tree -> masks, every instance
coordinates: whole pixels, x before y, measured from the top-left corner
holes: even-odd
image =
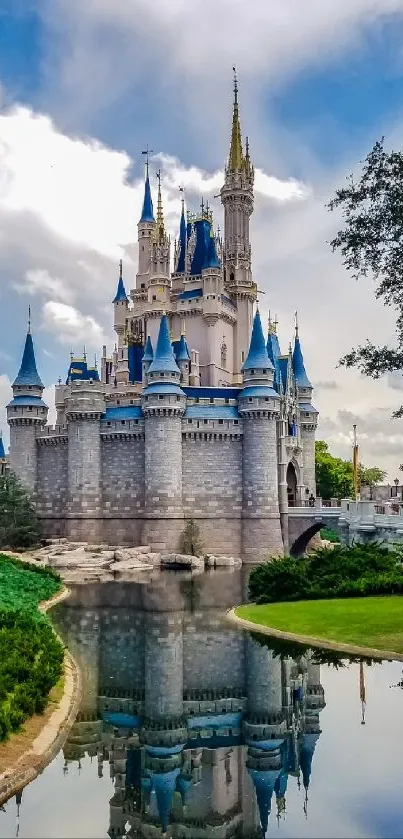
[[[324,499],[354,497],[354,486],[352,461],[335,457],[330,454],[328,445],[324,440],[315,442],[315,460],[317,491],[318,496]],[[386,476],[386,472],[377,467],[366,468],[360,463],[359,468],[359,482],[363,485],[373,486],[381,482]]]
[[[0,476],[0,547],[7,548],[28,548],[38,543],[41,533],[41,529],[32,500],[28,493],[18,478],[13,472],[9,471]]]
[[[200,531],[198,526],[193,519],[187,520],[186,526],[181,536],[181,553],[194,556],[199,556],[203,554],[203,547],[200,536]]]
[[[403,152],[385,152],[383,138],[377,141],[363,163],[362,171],[358,181],[351,174],[347,180],[347,185],[337,190],[327,208],[331,210],[340,209],[344,225],[330,243],[333,251],[341,251],[344,266],[353,273],[354,278],[370,277],[376,281],[375,297],[396,310],[397,347],[377,346],[368,339],[364,345],[352,350],[338,362],[347,367],[356,367],[367,376],[378,378],[385,373],[402,370],[403,364]],[[392,416],[403,417],[403,405]]]

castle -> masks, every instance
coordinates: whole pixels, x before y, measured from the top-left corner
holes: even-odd
[[[44,387],[37,370],[32,336],[29,328],[20,370],[13,386],[13,399],[6,408],[10,430],[10,465],[33,493],[46,536],[113,544],[146,545],[175,551],[188,518],[196,520],[206,552],[239,554],[247,562],[255,562],[288,548],[288,504],[303,504],[315,491],[315,432],[318,413],[312,405],[312,387],[305,369],[297,325],[293,347],[281,355],[276,323],[270,322],[266,340],[256,306],[258,290],[252,276],[249,224],[254,202],[254,172],[247,139],[244,152],[240,125],[237,83],[235,79],[230,150],[220,195],[224,211],[224,237],[214,231],[212,213],[202,200],[200,213],[185,213],[184,200],[171,273],[171,243],[164,224],[160,173],[158,177],[157,209],[154,214],[147,155],[143,209],[138,225],[138,270],[134,286],[127,295],[121,265],[113,308],[117,342],[110,358],[104,346],[100,372],[83,357],[72,357],[65,384],[56,385],[56,427],[46,425],[48,409],[42,398]]]

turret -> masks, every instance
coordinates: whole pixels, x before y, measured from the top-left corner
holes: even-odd
[[[175,246],[174,265],[174,272],[172,276],[173,286],[173,290],[178,291],[183,287],[183,279],[186,268],[187,228],[185,214],[184,200],[182,197],[182,204],[180,221],[179,236]]]
[[[294,347],[292,357],[292,365],[297,391],[300,419],[300,425],[301,441],[303,452],[303,470],[302,481],[309,494],[316,496],[315,463],[315,434],[317,426],[318,413],[312,404],[312,397],[313,387],[307,375],[299,335],[298,322],[296,318]]]
[[[176,355],[176,360],[180,370],[180,380],[181,384],[185,385],[189,385],[190,363],[190,356],[186,339],[184,333],[182,332],[178,348]]]
[[[138,247],[139,251],[138,262],[138,272],[136,276],[136,286],[137,290],[146,289],[150,271],[151,259],[151,250],[152,242],[155,231],[155,222],[149,177],[148,158],[147,154],[146,172],[144,190],[144,197],[141,217],[138,223]]]
[[[234,384],[240,384],[242,380],[241,373],[244,349],[248,346],[250,334],[250,325],[253,313],[253,305],[256,298],[256,285],[252,282],[251,259],[251,251],[249,235],[249,222],[253,209],[253,194],[254,170],[250,160],[249,145],[247,140],[245,155],[243,151],[238,102],[238,82],[235,74],[234,79],[234,97],[230,149],[228,161],[225,170],[225,182],[221,190],[221,200],[224,207],[224,221],[225,225],[224,242],[224,279],[225,285],[232,298],[236,301],[238,315],[234,338]]]
[[[98,380],[78,377],[71,380],[65,402],[65,413],[68,431],[68,485],[67,534],[70,539],[79,541],[100,542],[102,535],[101,447],[100,420],[105,411],[104,384]]]
[[[238,399],[238,409],[243,418],[243,545],[242,552],[244,561],[254,563],[265,560],[274,555],[283,553],[283,548],[278,501],[277,452],[277,440],[276,425],[280,412],[280,400],[273,386],[274,369],[268,355],[259,312],[257,312],[254,319],[248,356],[243,366],[243,387]]]
[[[142,359],[142,381],[144,387],[147,382],[147,374],[154,357],[152,344],[150,335],[147,339],[144,352]]]
[[[29,491],[35,492],[37,474],[37,444],[36,439],[38,431],[47,423],[48,409],[42,398],[44,387],[37,370],[34,348],[29,319],[28,329],[20,369],[12,387],[13,391],[13,398],[7,407],[7,418],[10,429],[10,467],[23,482]]]
[[[171,283],[170,274],[170,240],[165,230],[162,201],[161,188],[161,173],[158,171],[158,191],[157,214],[155,226],[151,244],[151,258],[150,275],[148,285],[148,299],[149,303],[158,302],[166,305],[169,301]]]
[[[114,307],[114,326],[115,330],[118,334],[124,331],[126,321],[128,306],[128,299],[123,280],[122,260],[120,260],[119,267],[119,275],[116,295],[113,301]]]
[[[177,548],[180,534],[183,529],[182,482],[182,432],[181,421],[185,410],[186,398],[179,385],[180,379],[180,370],[174,358],[169,332],[167,316],[164,314],[161,319],[157,343],[153,360],[149,367],[147,375],[147,385],[142,394],[142,407],[145,418],[145,518],[143,539],[145,544],[158,545],[173,550]]]

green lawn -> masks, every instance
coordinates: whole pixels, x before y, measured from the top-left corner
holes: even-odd
[[[384,596],[382,597],[369,597],[273,603],[262,605],[247,605],[238,607],[235,611],[237,616],[261,625],[284,631],[330,641],[403,653],[403,596]]]

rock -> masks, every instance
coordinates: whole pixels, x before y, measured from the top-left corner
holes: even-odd
[[[153,570],[153,565],[137,559],[126,559],[115,562],[111,567],[112,572],[126,571],[134,571]]]
[[[190,569],[194,569],[203,568],[204,564],[204,559],[201,557],[196,557],[191,555],[175,554],[161,554],[161,568],[166,568],[177,569],[181,568]]]
[[[137,546],[131,549],[137,552],[138,553],[150,553],[151,549],[151,547],[149,546]]]
[[[233,567],[242,565],[242,560],[231,556],[213,555],[205,555],[205,564],[206,568],[229,567]]]

